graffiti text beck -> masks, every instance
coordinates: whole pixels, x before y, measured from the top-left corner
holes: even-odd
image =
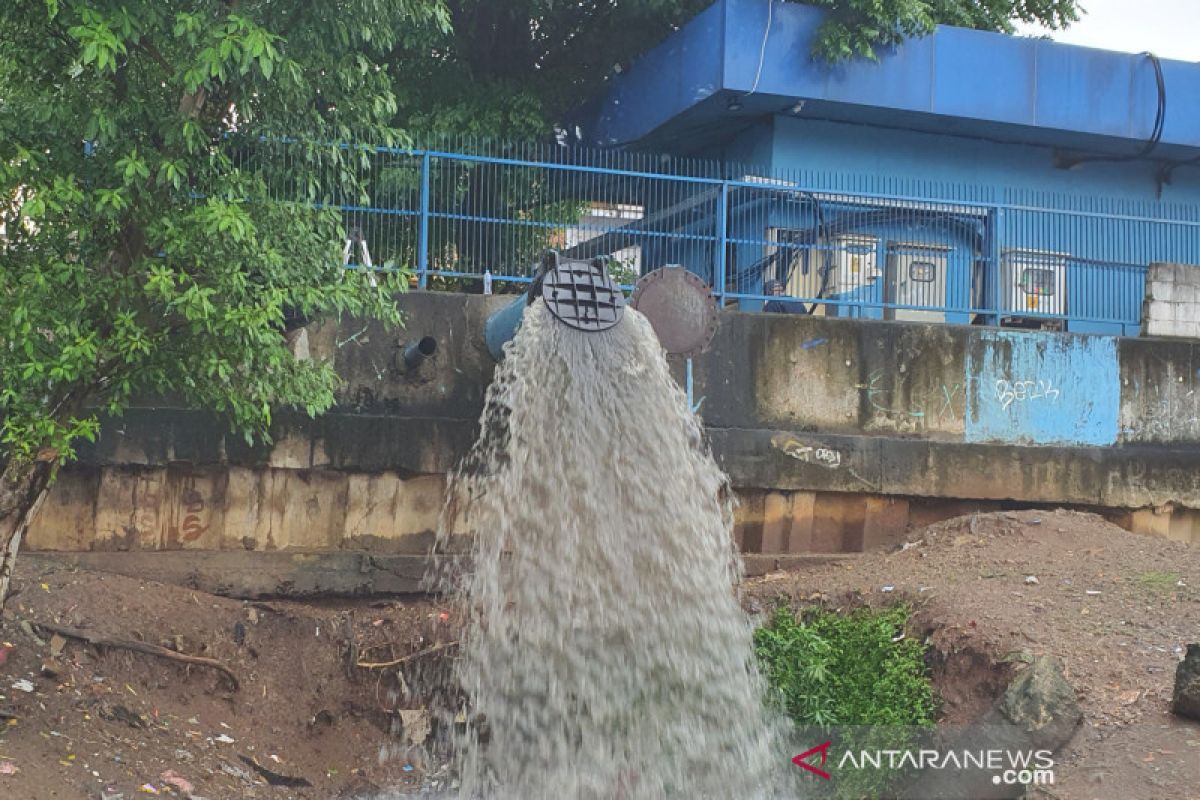
[[[1044,400],[1054,403],[1059,399],[1060,393],[1059,389],[1054,386],[1052,380],[1041,379],[1033,380],[1017,380],[997,379],[995,383],[996,398],[1006,410],[1015,402],[1020,403]]]

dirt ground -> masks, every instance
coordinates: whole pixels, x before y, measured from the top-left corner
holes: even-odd
[[[1170,798],[1200,798],[1200,723],[1184,721],[1168,713],[1175,670],[1187,643],[1200,641],[1200,549],[1130,533],[1094,515],[1063,511],[1026,511],[983,514],[952,519],[911,533],[903,551],[868,554],[845,564],[831,564],[795,573],[772,573],[747,583],[748,604],[757,611],[784,600],[792,604],[818,603],[837,608],[905,602],[914,608],[915,629],[927,633],[935,659],[935,673],[944,701],[943,722],[964,724],[977,717],[1003,690],[1012,673],[1032,656],[1048,654],[1058,659],[1084,710],[1084,722],[1056,764],[1056,785],[1035,791],[1030,796],[1087,800],[1166,800]]]
[[[47,567],[28,559],[18,569],[17,586],[0,631],[0,798],[122,800],[151,796],[227,799],[367,798],[383,787],[412,788],[440,769],[409,744],[426,735],[420,700],[397,690],[393,670],[371,667],[414,654],[418,661],[452,654],[456,620],[432,601],[355,600],[324,603],[244,602],[120,576]],[[914,635],[928,635],[946,723],[969,722],[989,706],[1016,670],[1033,655],[1051,654],[1060,660],[1085,712],[1085,723],[1056,764],[1056,783],[1031,795],[1086,800],[1200,798],[1200,724],[1176,719],[1167,712],[1174,672],[1185,643],[1200,640],[1200,550],[1127,532],[1089,514],[1030,511],[967,516],[912,532],[906,549],[749,580],[744,599],[751,611],[764,611],[779,602],[847,607],[907,603],[915,609]],[[38,623],[75,629],[93,638],[132,640],[223,663],[238,678],[237,691],[218,669],[55,635]]]
[[[445,643],[453,621],[432,602],[248,603],[181,588],[106,574],[38,568],[28,559],[17,571],[19,594],[10,601],[0,632],[0,648],[11,646],[0,668],[0,714],[10,718],[0,728],[0,797],[27,800],[164,796],[225,799],[374,797],[380,787],[405,787],[419,782],[424,764],[406,752],[398,711],[406,704],[383,669],[349,667],[348,662],[383,663]],[[72,638],[57,639],[36,623],[58,624],[104,637],[142,641],[226,664],[240,681],[237,691],[219,671],[113,647],[98,648]],[[273,785],[244,760],[248,758],[281,778],[303,779],[312,786]],[[191,786],[170,783],[170,770]],[[5,762],[18,771],[3,775]]]

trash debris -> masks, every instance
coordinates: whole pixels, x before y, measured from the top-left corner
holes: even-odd
[[[0,775],[14,775],[20,770],[13,761],[4,760],[6,761],[0,761]]]
[[[892,585],[885,585],[880,589],[884,593],[889,593],[894,592],[896,586]]]
[[[186,796],[192,794],[195,788],[193,784],[173,770],[167,770],[160,774],[160,780],[165,784],[175,787]]]
[[[231,744],[236,742],[236,740],[226,734],[221,734],[213,738],[214,741],[225,744]]]
[[[1024,578],[1024,583],[1028,585],[1038,585],[1040,582],[1038,578],[1033,575],[1029,575]]]
[[[262,766],[255,760],[248,756],[239,754],[239,759],[245,763],[266,780],[269,785],[276,786],[299,787],[310,787],[312,784],[304,778],[283,775],[272,771]]]
[[[1103,593],[1099,590],[1085,590],[1085,594],[1089,596],[1098,596]]]
[[[254,783],[253,774],[243,768],[222,761],[220,768],[222,772],[233,777],[238,778],[244,782],[250,784]]]
[[[139,787],[138,791],[144,793],[154,795],[160,794],[160,790],[150,783],[146,783]]]
[[[246,626],[240,621],[235,623],[233,630],[233,638],[236,645],[240,646],[244,643],[246,635]]]
[[[11,688],[15,691],[19,691],[27,693],[31,693],[35,691],[35,687],[33,683],[26,679],[20,679],[13,683]]]
[[[134,728],[146,728],[148,723],[145,718],[122,705],[116,705],[110,708],[106,707],[102,707],[99,712],[102,719],[122,722]]]

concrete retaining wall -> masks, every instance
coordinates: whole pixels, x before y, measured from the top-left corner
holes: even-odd
[[[746,551],[771,553],[855,551],[896,541],[908,519],[1015,505],[1069,505],[1100,510],[1134,528],[1183,540],[1200,539],[1200,343],[729,312],[710,350],[694,361],[694,390],[714,451],[739,491],[738,535]],[[336,411],[315,420],[279,415],[272,445],[249,447],[209,414],[180,409],[165,401],[148,404],[104,425],[98,442],[81,449],[81,463],[65,470],[29,537],[30,548],[48,550],[357,550],[400,554],[425,552],[436,527],[445,474],[472,443],[493,365],[481,338],[483,319],[506,298],[419,293],[403,298],[409,324],[403,332],[357,323],[315,325],[308,336],[313,357],[332,359],[345,382]],[[438,352],[417,370],[405,370],[398,357],[404,342],[427,334],[438,339]]]

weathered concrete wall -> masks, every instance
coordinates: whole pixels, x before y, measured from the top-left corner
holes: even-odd
[[[1147,443],[1188,446],[1200,443],[1200,354],[1195,343],[983,328],[847,320],[777,315],[728,313],[710,351],[695,361],[695,390],[707,425],[715,427],[918,437],[928,440],[1029,445],[1105,446]]]
[[[1119,513],[1131,527],[1183,540],[1200,539],[1200,356],[1198,343],[727,312],[711,350],[694,360],[694,392],[715,453],[741,494],[737,534],[749,552],[850,552],[895,541],[909,515],[961,512],[963,500],[982,508],[1018,504],[1065,504]],[[152,402],[104,425],[97,443],[81,448],[81,463],[65,471],[30,535],[29,546],[47,550],[363,550],[397,554],[425,552],[436,527],[446,474],[473,442],[493,364],[480,334],[487,314],[508,298],[415,293],[402,300],[409,322],[402,332],[354,322],[313,326],[309,339],[313,357],[332,359],[345,382],[337,409],[315,420],[283,414],[275,424],[273,445],[249,446],[209,414]],[[415,370],[404,369],[399,354],[404,343],[427,334],[439,340],[436,354]]]
[[[72,468],[63,473],[28,534],[27,546],[36,550],[76,551],[187,550],[247,550],[251,551],[363,549],[379,553],[427,553],[438,526],[445,483],[443,474],[403,476],[395,471],[368,472],[217,465],[194,466],[178,463],[167,466],[88,466]]]

